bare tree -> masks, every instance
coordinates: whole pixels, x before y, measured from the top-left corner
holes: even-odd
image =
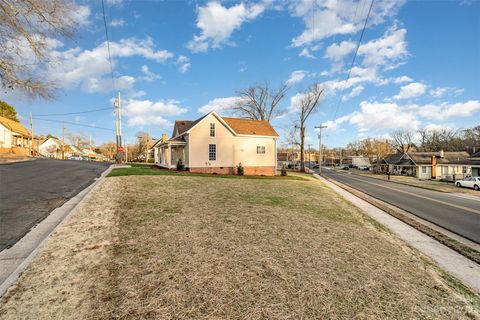
[[[300,169],[302,172],[305,171],[304,160],[305,130],[305,124],[311,114],[315,113],[318,109],[321,98],[324,92],[324,90],[318,83],[314,83],[308,90],[301,93],[300,103],[299,110],[299,116],[298,125],[300,132],[300,162],[301,160]]]
[[[114,159],[114,158],[116,154],[116,144],[113,142],[103,143],[99,148],[100,149],[100,153],[109,159]]]
[[[271,90],[268,83],[263,84],[258,84],[239,91],[237,94],[241,98],[237,104],[232,107],[233,111],[240,116],[256,120],[261,120],[270,121],[272,117],[281,114],[282,111],[278,108],[280,103],[285,96],[288,89],[288,86],[283,82],[277,90]]]
[[[409,152],[412,148],[414,146],[413,141],[414,136],[414,132],[407,130],[397,130],[391,133],[391,134],[393,141],[393,146],[398,152],[403,153]]]
[[[44,77],[35,73],[36,68],[43,63],[48,62],[47,55],[48,43],[59,37],[70,37],[73,33],[75,22],[76,5],[73,1],[65,0],[28,0],[23,1],[13,0],[0,0],[0,82],[2,87],[10,89],[20,89],[32,97],[53,98],[53,83],[46,81]],[[27,59],[31,55],[35,59]]]
[[[88,148],[90,147],[90,139],[83,133],[68,133],[67,135],[67,139],[71,145],[78,147],[81,149]]]

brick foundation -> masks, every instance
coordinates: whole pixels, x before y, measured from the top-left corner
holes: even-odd
[[[237,174],[237,171],[236,167],[197,167],[195,168],[189,168],[188,170],[193,173],[221,174],[226,175]],[[244,175],[255,175],[274,176],[276,173],[276,168],[272,166],[273,167],[244,167]]]

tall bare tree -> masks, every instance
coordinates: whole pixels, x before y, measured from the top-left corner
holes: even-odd
[[[397,130],[393,132],[392,131],[391,136],[393,140],[393,146],[398,152],[403,153],[409,152],[413,147],[414,145],[413,141],[414,137],[414,132],[407,130]]]
[[[70,0],[0,0],[0,82],[2,87],[10,89],[20,89],[32,97],[53,98],[53,83],[48,82],[42,76],[35,73],[37,66],[48,61],[46,53],[49,42],[59,37],[70,37],[73,33],[75,22],[75,12],[76,6],[74,2]],[[31,55],[35,59],[29,58]]]
[[[67,135],[67,139],[72,145],[77,147],[81,149],[88,148],[90,147],[90,139],[83,133],[68,133]]]
[[[240,96],[239,102],[232,107],[233,111],[240,116],[256,120],[261,120],[270,121],[273,117],[282,113],[279,107],[280,103],[285,96],[288,89],[288,86],[283,82],[277,90],[272,90],[267,82],[263,84],[257,84],[241,90],[236,93]]]
[[[309,89],[301,93],[299,104],[299,116],[298,125],[300,133],[300,162],[301,160],[300,169],[302,172],[305,171],[304,160],[305,134],[305,124],[311,114],[315,113],[318,109],[324,90],[318,83],[314,83]]]
[[[114,159],[114,158],[116,154],[116,144],[113,142],[108,142],[103,144],[99,147],[99,148],[102,155],[103,155],[109,159]]]

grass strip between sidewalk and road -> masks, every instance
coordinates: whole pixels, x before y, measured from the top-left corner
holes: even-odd
[[[90,197],[63,226],[56,231],[14,286],[0,300],[0,319],[38,318],[43,319],[273,319],[394,319],[405,318],[428,319],[480,319],[480,297],[466,288],[455,285],[455,279],[447,279],[427,257],[413,249],[318,180],[302,176],[300,180],[268,179],[219,179],[214,176],[172,175],[147,175],[113,176],[99,183]]]
[[[333,179],[323,176],[324,178],[358,197],[363,200],[386,212],[394,217],[411,226],[457,252],[477,263],[480,264],[480,252],[450,237],[445,234],[433,229],[430,227],[416,220],[405,215],[399,210],[395,210],[392,205],[387,205],[383,202],[352,187],[346,185]]]

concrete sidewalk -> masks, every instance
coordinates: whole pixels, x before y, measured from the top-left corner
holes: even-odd
[[[316,174],[312,176],[320,180],[347,200],[362,210],[374,219],[389,229],[400,238],[433,260],[443,269],[480,294],[480,265],[470,260],[458,253],[392,216],[376,207],[350,193],[322,177]]]
[[[0,252],[0,298],[28,266],[49,237],[75,210],[79,204],[87,199],[87,196],[104,177],[115,167],[112,165],[103,172],[101,176],[97,179],[89,186],[83,190],[60,207],[55,209],[42,221],[13,246]]]

